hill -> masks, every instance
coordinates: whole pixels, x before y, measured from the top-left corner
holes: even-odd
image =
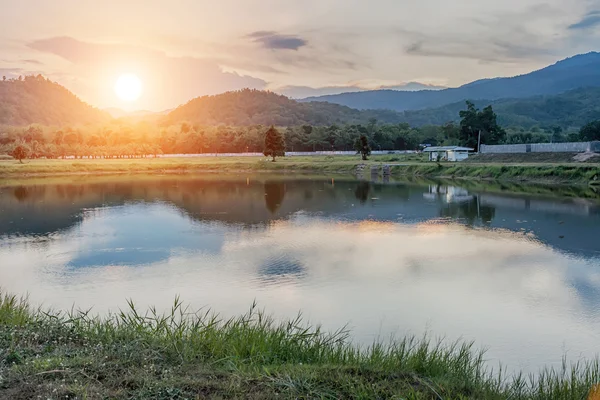
[[[170,125],[185,121],[205,125],[227,125],[231,126],[274,125],[281,126],[349,124],[366,124],[372,117],[380,123],[406,123],[416,127],[427,125],[441,125],[447,122],[459,120],[459,111],[465,109],[465,101],[459,101],[439,107],[413,111],[396,112],[389,110],[357,110],[347,107],[324,102],[311,102],[301,103],[273,93],[249,89],[213,96],[208,96],[195,99],[171,112],[160,122]],[[491,104],[498,116],[499,123],[504,126],[515,126],[529,128],[536,126],[560,126],[564,128],[579,127],[592,120],[600,119],[600,87],[577,89],[556,95],[535,96],[527,98],[488,100],[474,100],[479,109]]]
[[[37,77],[27,76],[21,80],[13,79],[0,81],[0,125],[7,125],[22,126],[37,123],[52,126],[61,126],[75,124],[99,123],[108,121],[111,117],[107,114],[83,102],[67,89],[38,75]]]
[[[383,123],[397,123],[402,122],[402,115],[396,112],[385,110],[369,110],[361,111],[340,105],[323,102],[315,102],[301,103],[271,92],[246,89],[213,96],[207,96],[196,98],[172,111],[161,121],[167,125],[185,121],[205,125],[219,125],[240,126],[263,125],[292,126],[305,125],[326,125],[352,123],[365,123],[374,118]]]
[[[439,107],[399,112],[388,110],[359,110],[336,104],[324,102],[299,102],[271,92],[246,89],[213,96],[198,97],[170,112],[156,113],[142,111],[124,114],[117,119],[123,123],[143,123],[171,125],[187,122],[203,125],[218,125],[239,126],[267,125],[288,126],[311,125],[317,126],[355,124],[367,124],[372,118],[383,124],[407,123],[416,127],[427,125],[441,125],[447,122],[459,120],[458,113],[466,107],[463,99]],[[114,122],[108,112],[98,110],[81,101],[64,87],[38,76],[17,80],[0,81],[0,125],[25,126],[34,123],[49,126],[79,125]],[[499,124],[508,127],[559,126],[565,128],[577,128],[592,120],[600,119],[600,87],[588,87],[568,91],[560,94],[541,95],[524,98],[483,99],[471,98],[480,109],[491,104],[498,115]],[[503,79],[472,82],[472,86],[486,85]],[[564,61],[560,68],[569,69],[568,62]]]
[[[301,101],[324,101],[359,109],[387,109],[399,111],[416,110],[441,106],[470,99],[480,99],[495,100],[503,98],[523,98],[532,96],[557,94],[583,87],[600,87],[600,53],[594,52],[586,54],[579,55],[560,61],[555,64],[531,73],[514,77],[487,79],[472,82],[461,87],[435,91],[427,90],[411,92],[388,90],[378,90],[307,98]]]
[[[536,126],[559,126],[563,128],[578,128],[593,120],[600,120],[600,87],[591,87],[572,90],[561,94],[540,96],[518,99],[482,100],[474,100],[475,104],[479,109],[491,104],[498,117],[498,121],[500,125],[507,127],[511,126],[529,128]],[[459,121],[459,111],[465,109],[465,101],[460,101],[437,108],[403,112],[401,119],[412,126],[435,125],[440,125],[450,121]]]

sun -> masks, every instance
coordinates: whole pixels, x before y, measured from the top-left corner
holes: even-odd
[[[118,79],[114,87],[115,93],[121,100],[130,102],[137,100],[141,96],[142,90],[142,83],[140,79],[134,74],[122,74]]]

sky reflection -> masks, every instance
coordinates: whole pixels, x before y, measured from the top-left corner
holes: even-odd
[[[582,230],[583,234],[598,233],[598,216],[592,203],[584,213],[580,202],[569,208],[566,200],[529,199],[529,207],[519,208],[520,198],[474,193],[454,193],[461,201],[448,201],[447,193],[439,197],[430,187],[408,186],[374,188],[369,185],[367,197],[364,183],[327,185],[322,181],[303,183],[293,182],[250,185],[206,185],[199,190],[182,191],[183,182],[177,189],[143,197],[136,194],[106,200],[111,190],[84,190],[68,205],[51,202],[52,188],[46,187],[43,194],[29,202],[5,195],[11,190],[0,190],[0,208],[12,211],[0,214],[0,219],[17,221],[17,227],[0,226],[0,279],[3,289],[13,293],[29,293],[32,301],[56,308],[91,307],[99,313],[124,307],[130,297],[141,306],[154,305],[167,309],[177,294],[194,308],[208,307],[229,316],[245,311],[253,301],[280,318],[292,317],[301,309],[308,319],[331,330],[349,324],[357,341],[367,343],[379,338],[427,331],[453,339],[462,337],[489,348],[489,362],[534,371],[541,365],[558,364],[565,353],[570,357],[591,357],[600,351],[600,261],[597,244],[582,237],[575,247],[557,236]],[[42,232],[51,218],[55,231]],[[48,215],[57,206],[61,212]],[[147,190],[157,190],[154,182]],[[41,190],[30,187],[30,194]]]

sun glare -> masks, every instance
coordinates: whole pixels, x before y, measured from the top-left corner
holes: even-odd
[[[140,79],[136,75],[132,74],[124,74],[119,77],[116,83],[114,88],[115,92],[120,99],[124,101],[133,101],[137,100],[140,96],[142,91],[142,84]]]

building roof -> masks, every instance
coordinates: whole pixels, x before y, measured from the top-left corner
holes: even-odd
[[[427,152],[446,151],[474,151],[474,149],[472,148],[463,147],[459,146],[437,146],[435,147],[428,147],[423,150],[423,152]]]

